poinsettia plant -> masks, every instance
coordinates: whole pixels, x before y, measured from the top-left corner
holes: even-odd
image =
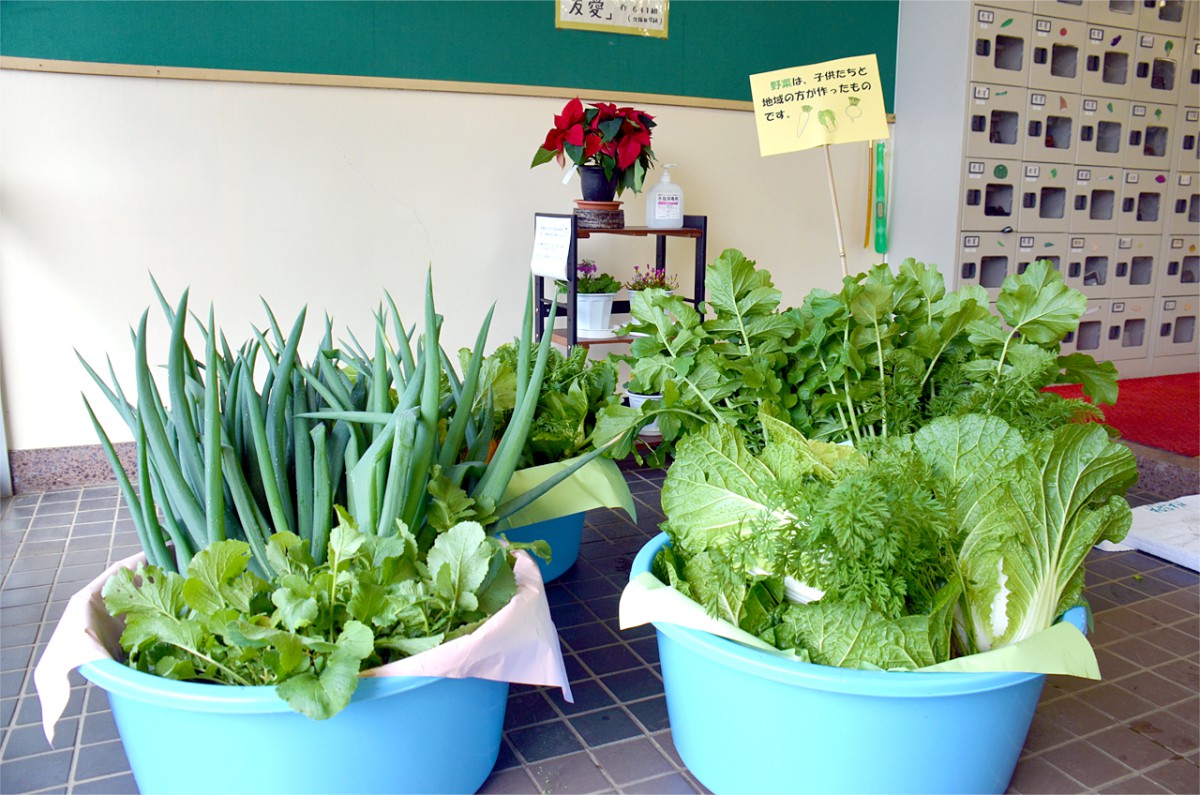
[[[592,103],[585,109],[578,97],[568,101],[561,114],[555,115],[555,122],[533,159],[531,168],[553,160],[565,168],[567,159],[578,166],[592,165],[602,167],[608,179],[616,178],[618,196],[626,188],[636,193],[641,191],[646,172],[651,168],[655,157],[651,147],[651,134],[655,123],[651,114],[629,107],[618,108],[613,103]]]

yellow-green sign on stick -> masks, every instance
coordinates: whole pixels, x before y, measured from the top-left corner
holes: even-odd
[[[812,148],[817,146],[889,138],[880,74],[875,54],[869,54],[751,75],[750,79],[761,156],[768,156]]]
[[[876,56],[871,54],[752,75],[750,79],[761,156],[767,156],[824,146],[841,267],[844,277],[848,272],[844,238],[829,147],[833,144],[888,138],[888,128]]]

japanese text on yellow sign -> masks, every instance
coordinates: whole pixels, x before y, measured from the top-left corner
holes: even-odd
[[[668,0],[556,0],[556,27],[662,38],[667,38]]]
[[[766,156],[803,150],[823,145],[889,138],[881,83],[875,54],[870,54],[752,75],[750,79],[761,156]]]

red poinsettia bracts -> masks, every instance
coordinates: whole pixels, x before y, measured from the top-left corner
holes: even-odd
[[[568,158],[577,165],[594,165],[604,168],[606,176],[616,177],[618,193],[627,188],[639,193],[647,170],[652,167],[654,156],[651,146],[651,130],[655,125],[651,114],[629,107],[619,108],[612,103],[592,103],[585,109],[579,98],[573,98],[554,119],[554,125],[535,155],[531,166],[536,166],[554,159],[564,167]]]

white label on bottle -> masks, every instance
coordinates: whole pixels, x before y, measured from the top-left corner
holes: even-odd
[[[675,220],[681,218],[681,214],[682,196],[677,193],[671,193],[661,192],[656,196],[654,213],[656,220]]]

